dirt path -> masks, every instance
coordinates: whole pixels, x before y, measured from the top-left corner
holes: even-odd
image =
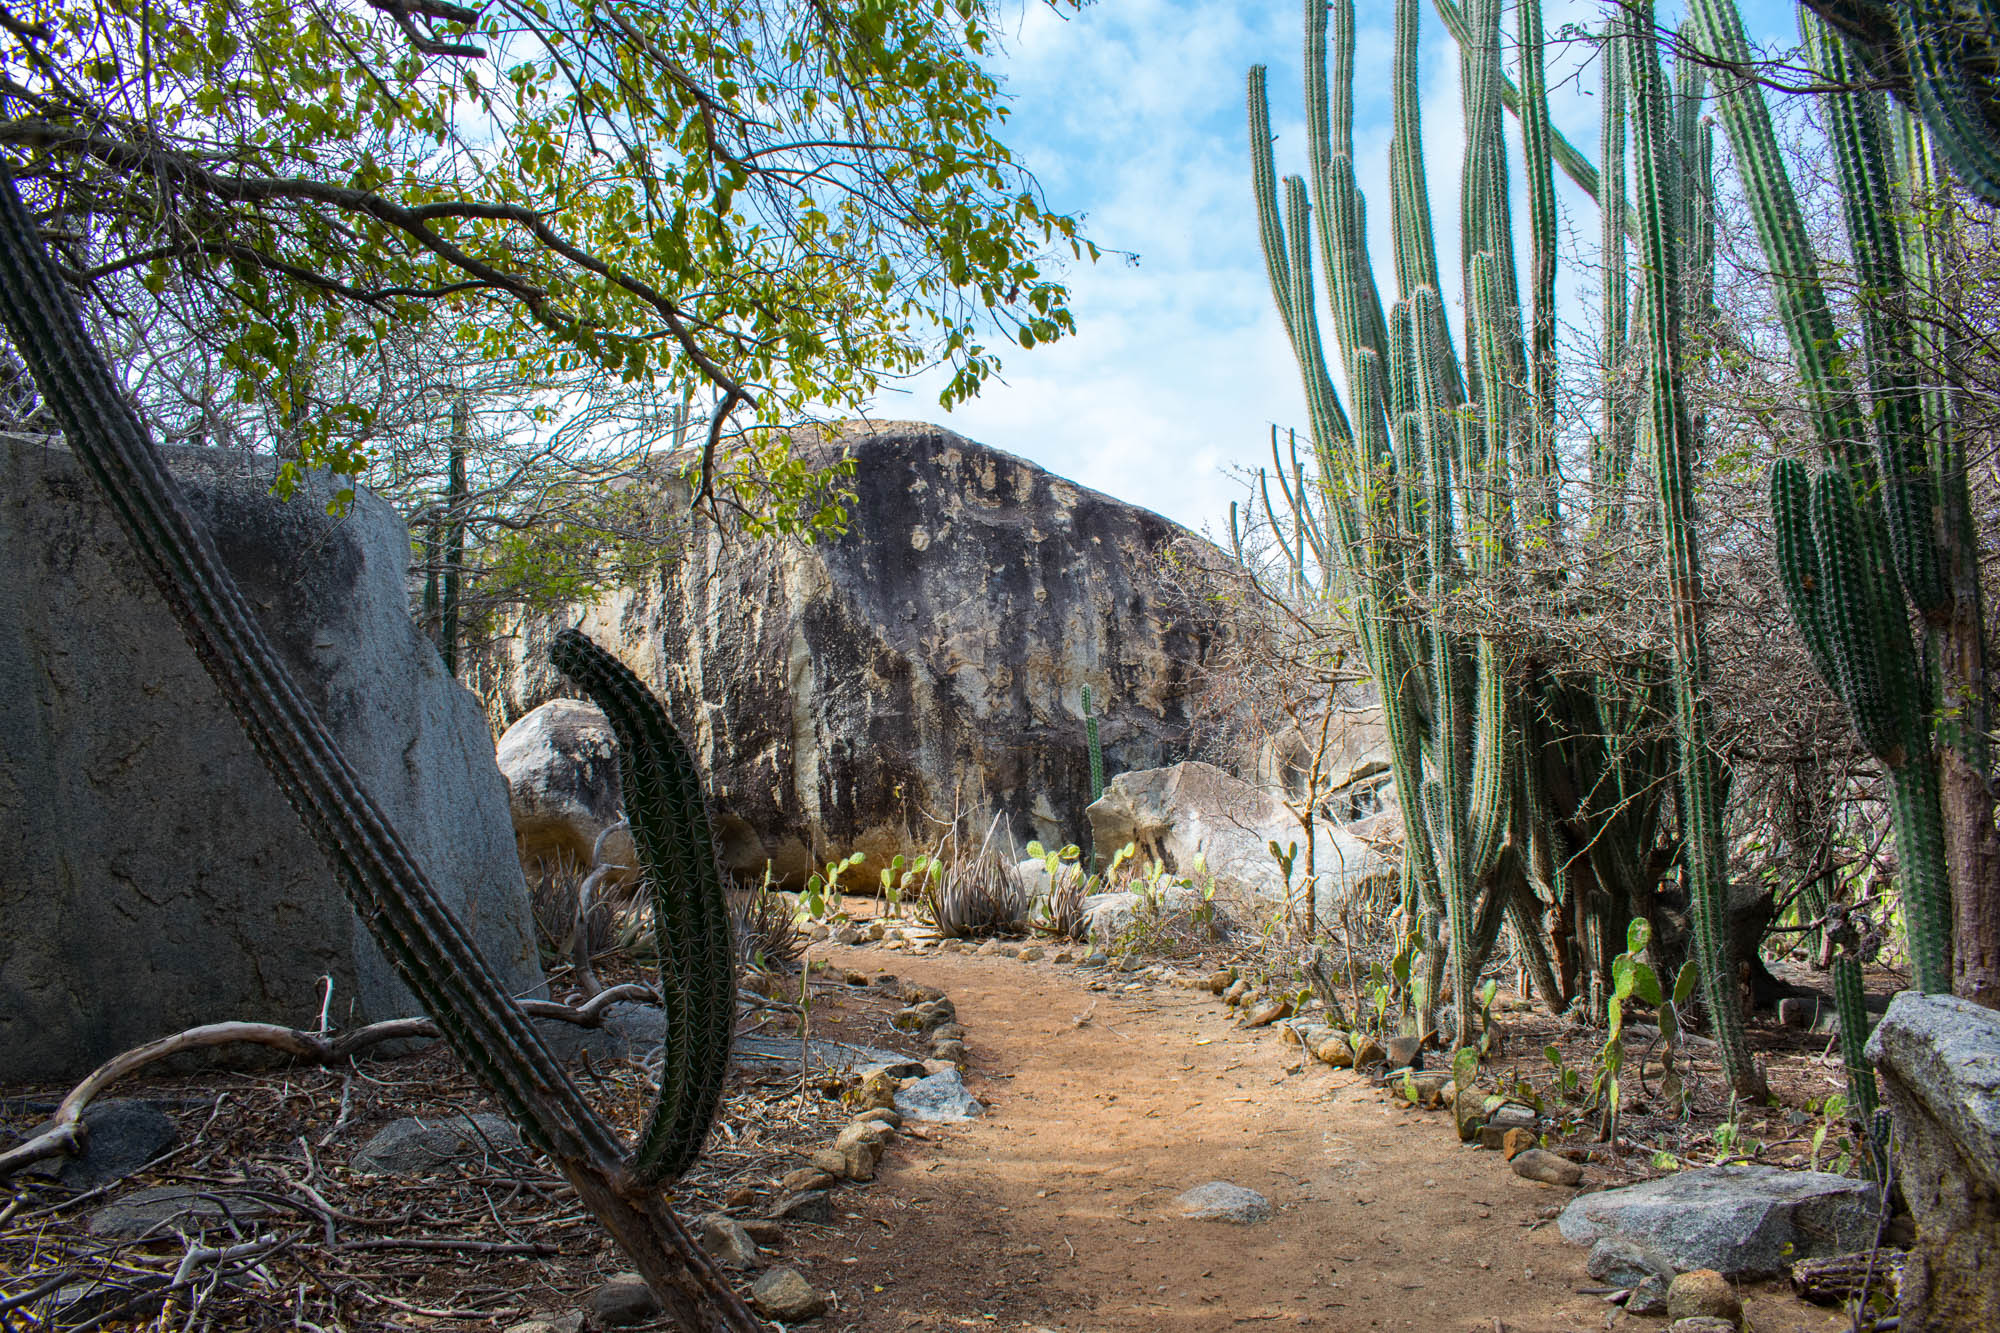
[[[896,1330],[970,1328],[1177,1332],[1263,1326],[1368,1329],[1510,1330],[1665,1329],[1664,1321],[1633,1318],[1573,1289],[1588,1285],[1581,1248],[1565,1244],[1544,1215],[1572,1193],[1516,1178],[1497,1154],[1462,1149],[1443,1114],[1399,1111],[1356,1076],[1304,1061],[1273,1034],[1238,1030],[1211,996],[1174,988],[1087,990],[1092,973],[1054,964],[952,954],[918,958],[863,949],[830,949],[835,964],[881,970],[948,990],[969,1033],[972,1089],[990,1106],[987,1116],[892,1148],[876,1184],[840,1195],[850,1220],[843,1235],[795,1254],[816,1286],[838,1292],[827,1328]],[[1272,1221],[1248,1227],[1180,1220],[1172,1203],[1181,1190],[1218,1178],[1260,1191],[1276,1209]],[[1762,1333],[1842,1326],[1773,1289],[1746,1293],[1750,1328]]]

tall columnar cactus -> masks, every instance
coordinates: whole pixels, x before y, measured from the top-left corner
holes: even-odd
[[[1091,800],[1093,804],[1102,797],[1105,785],[1103,757],[1100,739],[1098,719],[1092,710],[1091,690],[1086,684],[1081,690],[1081,707],[1085,722],[1089,767]]]
[[[1944,0],[1876,0],[1862,5],[1851,0],[1804,0],[1806,5],[1845,37],[1873,80],[1890,89],[1919,112],[1953,170],[1981,199],[2000,205],[2000,25],[1989,5],[1955,6]]]
[[[1739,992],[1728,948],[1728,869],[1718,762],[1708,743],[1708,676],[1700,623],[1701,579],[1694,518],[1693,427],[1683,393],[1682,343],[1684,216],[1672,184],[1676,174],[1668,128],[1670,99],[1654,41],[1651,0],[1624,0],[1622,48],[1635,93],[1636,179],[1645,286],[1648,433],[1653,449],[1662,548],[1671,610],[1672,674],[1676,731],[1682,752],[1678,785],[1682,832],[1682,860],[1704,994],[1726,1077],[1739,1095],[1762,1098],[1766,1087],[1745,1043]]]
[[[757,1330],[762,1326],[693,1241],[658,1192],[658,1175],[628,1162],[618,1137],[593,1110],[446,909],[401,837],[366,791],[269,643],[204,528],[194,518],[103,360],[85,334],[72,290],[46,253],[9,177],[0,172],[0,318],[84,469],[101,491],[202,663],[331,867],[363,924],[436,1023],[449,1045],[535,1145],[550,1156],[588,1207],[624,1247],[679,1326],[702,1330]]]
[[[648,1185],[679,1177],[696,1160],[720,1100],[734,1031],[735,971],[730,912],[700,774],[692,754],[651,691],[619,661],[574,629],[561,632],[551,647],[551,661],[600,706],[617,739],[623,805],[652,902],[660,965],[659,984],[666,1016],[662,1073],[656,1101],[629,1165],[635,1180]]]
[[[1294,528],[1282,534],[1288,560],[1317,562],[1325,591],[1352,608],[1364,657],[1381,692],[1396,784],[1405,806],[1405,900],[1446,929],[1462,1041],[1470,1039],[1472,982],[1503,920],[1513,931],[1552,1004],[1577,968],[1556,979],[1537,895],[1561,907],[1562,940],[1622,939],[1631,913],[1653,909],[1661,790],[1673,749],[1652,739],[1662,702],[1657,682],[1625,683],[1566,668],[1514,660],[1497,640],[1461,627],[1458,604],[1473,581],[1563,549],[1567,522],[1556,492],[1555,225],[1551,160],[1596,190],[1604,183],[1548,125],[1537,0],[1518,2],[1519,85],[1502,71],[1501,0],[1438,5],[1459,40],[1467,140],[1461,196],[1461,270],[1468,314],[1462,359],[1445,318],[1419,123],[1418,0],[1396,4],[1390,190],[1397,298],[1385,311],[1366,244],[1365,204],[1354,175],[1352,131],[1355,19],[1353,0],[1306,0],[1307,179],[1279,180],[1272,158],[1264,70],[1249,75],[1251,154],[1260,233],[1274,295],[1304,381],[1316,478],[1276,473]],[[1528,308],[1525,331],[1502,121],[1508,107],[1522,119],[1529,201]],[[1316,254],[1325,273],[1331,332],[1347,375],[1343,396],[1327,367],[1312,273]],[[1616,438],[1630,451],[1629,405],[1609,394]],[[1605,486],[1587,523],[1608,523],[1618,492]],[[1434,937],[1427,947],[1434,980],[1446,953]],[[1608,969],[1612,957],[1597,948],[1582,970]],[[1622,174],[1608,186],[1622,208]]]
[[[1796,622],[1821,673],[1843,701],[1864,743],[1881,764],[1889,781],[1904,920],[1916,986],[1932,993],[1951,989],[1951,892],[1933,727],[1934,700],[1927,699],[1904,596],[1939,634],[1966,617],[1940,544],[1939,498],[1963,496],[1965,481],[1947,398],[1917,388],[1909,313],[1882,307],[1909,298],[1905,249],[1910,239],[1895,223],[1899,210],[1880,97],[1857,91],[1843,48],[1808,18],[1808,43],[1832,90],[1823,95],[1856,276],[1864,290],[1862,361],[1874,402],[1865,410],[1830,311],[1810,239],[1760,91],[1746,75],[1720,74],[1722,111],[1825,463],[1816,480],[1800,460],[1784,459],[1772,469],[1772,503],[1782,581]],[[1691,11],[1699,44],[1727,68],[1749,69],[1750,46],[1731,0],[1694,0]],[[1956,698],[1984,699],[1985,681],[1945,680]],[[1984,773],[1984,739],[1966,737]]]

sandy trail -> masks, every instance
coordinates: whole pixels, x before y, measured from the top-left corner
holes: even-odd
[[[830,1327],[885,1330],[971,1327],[1181,1333],[1249,1326],[1481,1330],[1665,1329],[1664,1320],[1632,1318],[1574,1289],[1589,1285],[1582,1248],[1566,1245],[1542,1214],[1572,1193],[1515,1177],[1498,1154],[1461,1148],[1444,1114],[1398,1110],[1355,1075],[1304,1061],[1273,1034],[1242,1031],[1207,994],[1170,988],[1087,990],[1094,974],[1065,966],[956,954],[920,958],[838,947],[826,952],[836,965],[880,969],[949,991],[969,1032],[972,1089],[990,1106],[986,1117],[893,1148],[875,1185],[840,1196],[851,1219],[843,1237],[801,1249],[816,1285],[839,1291]],[[1181,1190],[1218,1178],[1260,1191],[1276,1209],[1271,1221],[1249,1227],[1179,1219],[1172,1203]],[[1841,1327],[1774,1290],[1747,1293],[1750,1325],[1760,1333]]]

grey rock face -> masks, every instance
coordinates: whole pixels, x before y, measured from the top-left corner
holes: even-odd
[[[2000,1327],[2000,1285],[1992,1277],[2000,1268],[2000,1014],[1958,997],[1897,994],[1867,1046],[1894,1121],[1897,1178],[1917,1224],[1917,1240],[1906,1261],[1901,1288],[1903,1328],[1914,1331]]]
[[[456,1161],[467,1161],[519,1152],[521,1139],[511,1121],[493,1113],[476,1113],[469,1116],[400,1119],[381,1129],[355,1156],[354,1165],[358,1170],[380,1174],[415,1175],[435,1170]]]
[[[623,817],[615,737],[607,720],[594,703],[558,698],[534,710],[508,728],[496,745],[496,763],[508,783],[511,818],[524,871],[531,877],[559,860],[584,869],[590,868],[601,836],[620,825]],[[630,867],[637,866],[630,831],[619,829],[604,840],[604,863]]]
[[[956,1068],[932,1074],[902,1088],[895,1095],[893,1109],[905,1119],[938,1122],[961,1122],[983,1114],[985,1107],[966,1088]]]
[[[68,452],[14,440],[0,448],[0,722],[0,1014],[0,1050],[14,1079],[72,1078],[118,1052],[190,1025],[238,1018],[314,1026],[322,974],[334,977],[333,1018],[341,1024],[413,1014],[416,1005],[348,907],[325,864],[212,686],[103,504]],[[268,495],[275,463],[211,450],[163,451],[300,688],[506,987],[538,995],[543,985],[501,780],[481,713],[410,621],[405,583],[408,533],[390,506],[364,493],[342,519],[326,515],[326,482],[313,479],[290,504]]]
[[[926,851],[935,837],[923,812],[950,807],[956,787],[968,809],[1006,812],[1017,847],[1034,838],[1059,846],[1083,828],[1090,780],[1080,689],[1090,686],[1109,772],[1158,766],[1184,751],[1195,683],[1222,630],[1177,606],[1154,558],[1177,542],[1211,550],[1168,520],[1058,478],[1025,461],[923,423],[875,423],[797,447],[815,462],[852,449],[855,499],[846,535],[806,544],[729,538],[699,526],[656,581],[521,626],[481,685],[491,716],[508,722],[567,690],[544,662],[555,631],[579,620],[661,693],[710,777],[727,862],[755,875],[768,858],[787,887],[797,887],[818,858],[858,851],[869,857],[850,882],[870,883],[891,854]]]
[[[1267,1199],[1259,1192],[1227,1182],[1212,1181],[1185,1191],[1175,1201],[1182,1217],[1194,1220],[1211,1220],[1246,1225],[1267,1221],[1273,1214]]]
[[[1277,791],[1251,785],[1206,762],[1186,762],[1165,768],[1122,772],[1108,784],[1103,797],[1087,809],[1095,847],[1104,857],[1127,843],[1135,843],[1142,858],[1157,859],[1177,876],[1195,876],[1198,866],[1214,878],[1219,894],[1283,901],[1283,873],[1268,849],[1273,840],[1282,848],[1298,842],[1302,830]],[[1371,876],[1394,874],[1397,862],[1345,829],[1316,829],[1313,864],[1319,887],[1320,910],[1329,914],[1352,887]],[[1294,862],[1294,891],[1302,894],[1307,858],[1302,844]]]
[[[1878,1192],[1872,1183],[1826,1173],[1794,1171],[1759,1165],[1727,1165],[1682,1172],[1629,1187],[1583,1195],[1569,1204],[1558,1219],[1562,1235],[1573,1243],[1592,1244],[1612,1236],[1642,1247],[1680,1272],[1711,1268],[1732,1279],[1769,1277],[1784,1272],[1794,1259],[1839,1254],[1868,1246],[1874,1233]]]

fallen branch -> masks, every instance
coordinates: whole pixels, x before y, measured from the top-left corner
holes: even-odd
[[[263,1023],[231,1022],[198,1026],[120,1054],[93,1071],[66,1096],[46,1130],[0,1156],[0,1180],[35,1162],[59,1155],[79,1153],[87,1143],[88,1129],[81,1116],[94,1099],[110,1086],[147,1065],[173,1055],[240,1043],[270,1046],[308,1064],[334,1064],[389,1040],[436,1039],[442,1034],[430,1018],[414,1017],[382,1021],[336,1036]],[[602,990],[583,1006],[572,1006],[546,1001],[520,1001],[520,1009],[532,1018],[556,1019],[585,1027],[600,1027],[611,1004],[628,1001],[657,1002],[657,994],[648,986],[630,983]]]

